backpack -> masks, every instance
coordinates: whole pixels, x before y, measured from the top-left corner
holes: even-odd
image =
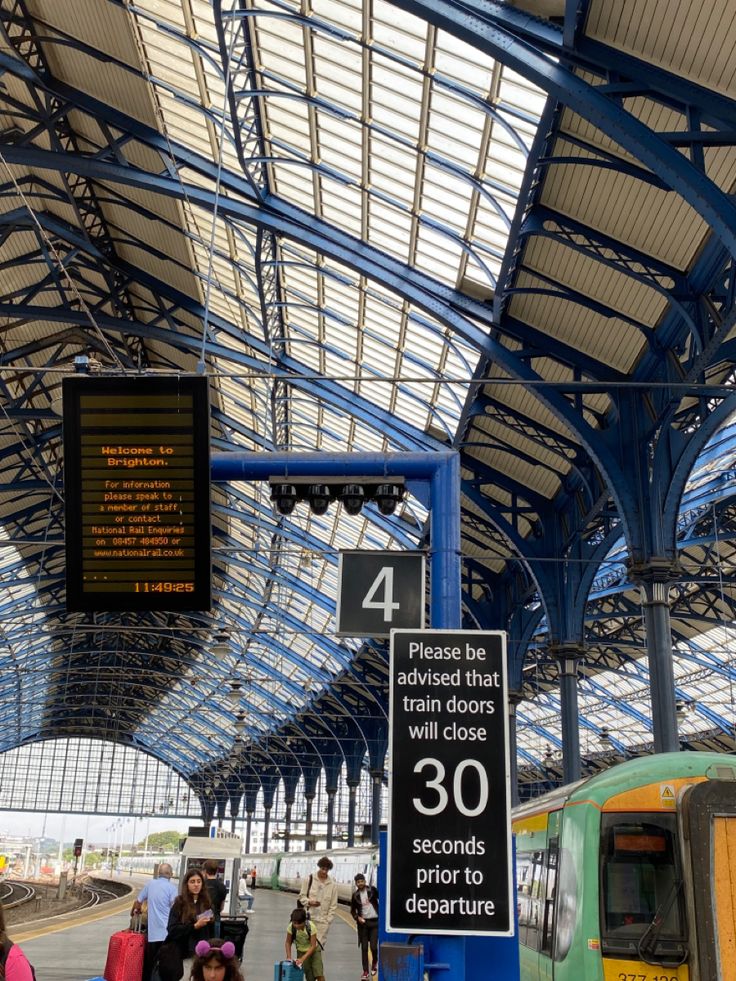
[[[310,939],[314,932],[315,932],[315,928],[308,919],[305,922],[304,927]],[[296,932],[293,923],[290,926],[291,939],[295,941]]]
[[[9,952],[14,945],[11,941],[6,939],[0,948],[0,981],[4,981],[5,977],[5,966]],[[28,962],[33,980],[36,981],[35,971],[32,965]]]
[[[310,939],[316,931],[316,929],[307,916],[304,927],[307,932]],[[296,932],[293,924],[290,924],[290,932],[292,941],[294,941]],[[324,946],[317,936],[317,945],[320,951],[324,950]]]

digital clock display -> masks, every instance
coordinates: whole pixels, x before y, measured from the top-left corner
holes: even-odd
[[[200,376],[115,378],[76,376],[63,380],[65,479],[67,606],[68,611],[207,610],[211,606],[209,412],[207,380]]]

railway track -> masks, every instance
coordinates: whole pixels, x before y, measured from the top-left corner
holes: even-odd
[[[33,887],[24,883],[7,881],[0,883],[0,901],[6,910],[23,905],[35,898],[36,893]]]
[[[86,898],[84,902],[80,905],[79,909],[89,909],[109,901],[120,898],[119,894],[107,889],[89,880],[82,883],[82,891]]]

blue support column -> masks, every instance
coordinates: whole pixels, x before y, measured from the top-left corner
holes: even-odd
[[[509,717],[509,756],[510,778],[511,802],[512,809],[520,804],[519,794],[517,763],[517,706],[522,699],[521,692],[509,691],[508,713]]]
[[[456,457],[454,467],[449,462],[435,472],[432,482],[430,508],[431,582],[431,624],[436,629],[461,628],[461,570],[460,547],[460,481],[459,462]],[[463,981],[469,978],[465,937],[428,935],[420,938],[426,949],[425,961],[447,964],[448,970],[437,976]]]
[[[450,454],[435,468],[431,485],[430,520],[431,572],[431,603],[430,612],[432,625],[439,629],[460,628],[462,619],[461,606],[461,533],[460,510],[460,472],[459,455]]]
[[[563,759],[563,783],[568,784],[580,779],[581,773],[577,679],[578,664],[583,655],[582,648],[573,644],[553,646],[549,651],[558,659],[561,712],[561,720]]]
[[[284,852],[290,852],[290,837],[291,829],[292,811],[294,800],[285,800],[284,829]]]
[[[358,784],[353,781],[348,781],[348,807],[347,848],[354,847],[355,843],[356,796]]]
[[[381,816],[381,794],[383,778],[383,770],[371,771],[372,789],[371,822],[371,840],[372,844],[379,844]]]
[[[462,624],[460,508],[460,471],[458,454],[452,451],[428,453],[365,454],[355,453],[338,454],[242,453],[212,454],[212,480],[266,480],[272,477],[322,477],[375,476],[398,477],[429,484],[431,604],[431,624],[436,629],[460,629]],[[486,938],[427,935],[416,939],[425,945],[425,966],[432,981],[437,977],[455,981],[516,981],[519,977],[518,938]],[[379,886],[385,894],[385,835],[380,835],[381,860],[379,871]],[[374,832],[378,810],[375,801],[377,782],[374,778]],[[384,976],[381,968],[381,981],[394,981],[389,976]],[[385,938],[385,921],[381,922],[381,937]],[[398,940],[399,935],[391,935],[391,939]]]
[[[244,848],[246,854],[249,854],[251,850],[251,838],[253,817],[254,817],[253,811],[249,810],[246,813],[245,841]]]
[[[305,804],[305,828],[304,851],[314,850],[315,844],[312,839],[313,821],[312,816],[313,808],[313,804],[315,797],[315,791],[310,792],[304,794]]]
[[[647,582],[640,586],[643,601],[650,680],[654,747],[655,753],[680,751],[680,745],[677,724],[674,670],[672,652],[672,641],[668,595],[669,587],[667,583],[657,582]]]
[[[334,812],[336,792],[336,788],[329,786],[326,790],[327,798],[326,845],[327,849],[333,848],[334,828]]]

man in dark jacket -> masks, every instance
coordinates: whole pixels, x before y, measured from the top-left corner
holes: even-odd
[[[361,981],[367,981],[371,977],[376,978],[378,967],[378,923],[379,901],[378,892],[375,886],[367,886],[365,876],[359,872],[354,879],[356,888],[351,897],[351,913],[357,924],[358,942],[361,950],[362,966]],[[369,973],[368,949],[370,945],[371,955],[371,968]]]
[[[221,932],[220,919],[225,900],[229,891],[227,887],[217,874],[218,870],[218,863],[214,860],[209,860],[204,863],[204,885],[207,890],[215,917],[215,936],[220,938]]]

